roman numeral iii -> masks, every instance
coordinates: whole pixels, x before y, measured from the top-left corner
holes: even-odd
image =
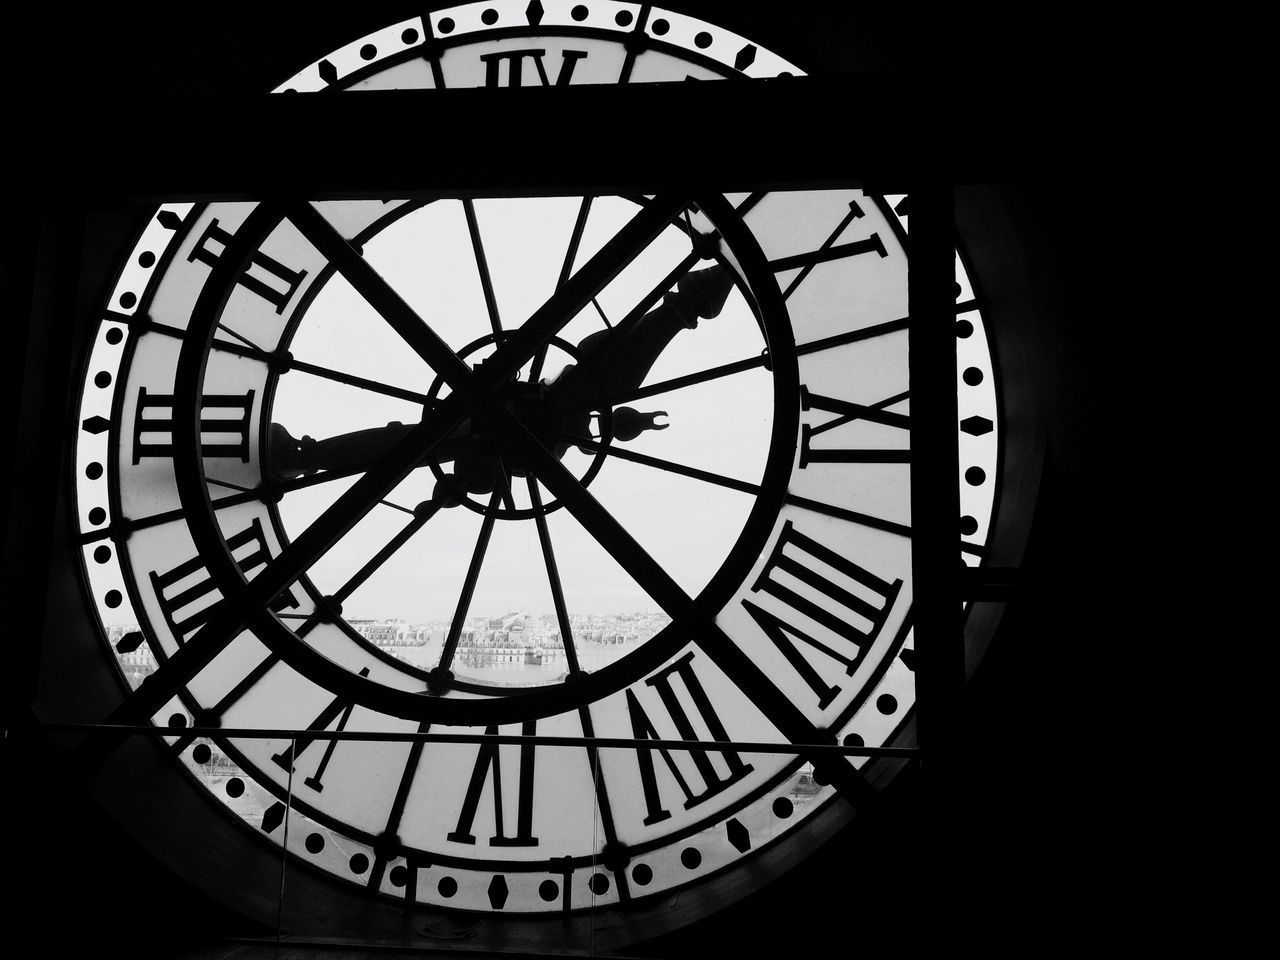
[[[202,455],[207,458],[228,458],[248,462],[250,458],[249,440],[255,391],[250,389],[244,395],[226,394],[206,394],[202,396],[200,426]],[[139,392],[135,409],[132,462],[136,465],[144,458],[173,458],[173,394],[149,394],[143,386]]]

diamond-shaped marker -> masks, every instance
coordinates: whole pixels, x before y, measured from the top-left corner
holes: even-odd
[[[974,415],[960,422],[960,427],[964,433],[974,436],[982,436],[992,431],[993,425],[992,421],[984,417]]]
[[[86,419],[82,424],[83,429],[92,434],[100,434],[110,428],[110,421],[100,415],[96,415]]]
[[[489,885],[488,890],[488,895],[490,902],[494,909],[502,909],[509,895],[509,890],[504,875],[499,874],[494,876]]]
[[[124,634],[116,643],[116,650],[123,654],[132,652],[137,649],[143,642],[144,638],[142,633],[138,631],[131,631]]]
[[[544,15],[544,10],[539,0],[531,0],[526,9],[526,16],[530,25],[537,27]]]
[[[749,831],[736,817],[728,821],[726,825],[727,837],[732,846],[741,853],[745,853],[751,846]]]
[[[913,648],[903,648],[900,652],[899,658],[907,669],[913,672],[915,671],[916,657],[916,652]]]
[[[337,70],[335,65],[326,59],[321,61],[318,66],[318,72],[322,80],[329,84],[333,84],[337,79]]]
[[[756,45],[748,44],[736,53],[734,65],[737,70],[744,70],[754,62],[757,51]]]
[[[165,228],[171,230],[176,230],[182,224],[182,217],[173,210],[161,210],[157,215],[157,221]]]
[[[261,824],[263,831],[269,833],[273,831],[282,823],[285,815],[285,805],[281,802],[277,801],[264,812]]]

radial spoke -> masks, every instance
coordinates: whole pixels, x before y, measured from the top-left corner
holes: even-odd
[[[616,445],[606,445],[594,440],[570,434],[562,434],[563,438],[575,444],[622,459],[750,494],[760,494],[761,485],[736,479],[623,448]]]
[[[509,511],[513,512],[517,509],[515,505],[511,487],[511,473],[506,456],[499,455],[498,459],[499,465],[499,484],[503,507]]]
[[[625,404],[651,396],[714,380],[746,371],[766,366],[767,358],[763,354],[759,356],[724,364],[694,373],[643,386],[616,396],[611,395],[610,400],[615,405]]]
[[[394,386],[308,362],[294,359],[289,361],[288,369],[351,386],[375,393],[420,404],[429,407],[437,403],[436,399],[425,393]]]
[[[261,348],[255,343],[236,331],[228,327],[224,323],[219,323],[217,329],[227,333],[249,349],[261,352]]]
[[[494,292],[489,268],[480,233],[473,200],[464,197],[462,203],[488,314],[493,333],[497,336],[502,333],[502,326]]]
[[[588,196],[582,198],[556,286],[557,291],[563,287],[571,274],[591,207],[593,198]],[[547,344],[543,344],[535,355],[531,368],[529,378],[530,382],[537,382],[540,378],[548,350]]]
[[[593,200],[589,195],[582,198],[563,262],[560,274],[557,281],[557,289],[564,286],[572,271],[572,266],[576,258]]]
[[[546,568],[556,614],[570,675],[578,674],[580,669],[572,635],[572,631],[557,565],[537,481],[532,477],[527,478],[529,494],[535,514],[535,519]]]
[[[347,241],[309,202],[301,201],[288,206],[289,220],[413,350],[456,391],[470,381],[470,369],[453,351]]]
[[[440,671],[449,671],[465,621],[495,522],[500,496],[499,492],[495,490],[492,494],[485,514],[450,628],[437,668]]]
[[[358,387],[367,391],[430,406],[436,401],[427,394],[382,383],[321,365],[295,359],[291,357],[283,358],[252,345],[246,346],[240,343],[215,338],[211,343],[211,348],[225,353],[257,360],[266,364],[279,364],[286,373],[294,370],[332,381]],[[113,314],[112,319],[135,326],[142,330],[181,340],[186,336],[185,331],[147,319]]]

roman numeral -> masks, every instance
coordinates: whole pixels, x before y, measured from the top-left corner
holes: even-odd
[[[826,707],[841,689],[826,682],[796,645],[797,640],[846,667],[845,674],[851,676],[882,629],[902,585],[901,579],[890,583],[796,530],[788,520],[769,560],[752,589],[755,594],[765,593],[786,605],[787,616],[767,610],[746,598],[742,602],[745,609],[817,696],[820,707]],[[777,575],[786,574],[818,592],[840,611],[839,615],[796,591]],[[817,568],[819,562],[871,593],[877,603],[853,592]],[[797,613],[825,630],[824,639],[816,639],[790,616]]]
[[[248,290],[272,304],[277,314],[282,314],[287,304],[296,292],[307,275],[307,270],[293,271],[265,253],[258,251],[252,257],[249,265],[241,274],[237,282]],[[233,235],[219,226],[217,218],[211,220],[203,235],[188,256],[188,262],[199,261],[211,267],[217,263]]]
[[[808,276],[816,264],[874,252],[884,259],[888,254],[879,235],[874,233],[867,239],[836,245],[835,241],[854,220],[864,217],[864,212],[855,200],[848,203],[849,211],[836,226],[818,248],[807,252],[777,259],[769,263],[770,268],[776,272],[800,268],[798,273],[783,292],[783,298],[788,299],[791,295]]]
[[[799,466],[803,468],[814,462],[835,463],[910,463],[910,449],[905,449],[820,447],[814,444],[814,439],[822,434],[845,424],[858,420],[882,424],[910,431],[910,417],[906,414],[889,412],[885,408],[908,398],[909,392],[904,392],[887,398],[869,406],[813,393],[802,385],[801,390],[801,405],[803,410],[819,410],[834,414],[833,418],[818,426],[806,424],[802,427],[802,440]]]
[[[480,746],[455,829],[447,835],[450,841],[473,845],[476,841],[471,831],[485,783],[492,773],[492,791],[495,832],[489,841],[492,846],[536,846],[539,841],[532,833],[535,745],[521,743],[519,757],[516,831],[514,836],[507,836],[504,831],[503,778],[500,763],[500,744],[489,742]],[[536,721],[527,721],[522,724],[521,733],[525,736],[536,735]],[[484,732],[491,735],[498,733],[497,725],[489,725]]]
[[[152,571],[149,576],[165,620],[179,646],[209,619],[221,598],[203,560],[197,555],[163,573]],[[255,517],[246,529],[228,538],[227,544],[234,556],[238,551],[237,564],[246,574],[272,559],[265,541],[260,518]],[[270,606],[275,610],[295,607],[297,603],[291,591],[285,591]],[[182,583],[201,573],[200,578],[182,587]],[[211,596],[216,598],[213,603],[205,603]]]
[[[336,733],[345,730],[355,705],[353,701],[344,701],[339,697],[335,697],[308,726],[308,730],[326,730],[337,717]],[[299,736],[280,753],[271,758],[276,764],[287,771],[292,771],[297,760],[317,740],[313,737]],[[304,778],[303,783],[308,787],[318,792],[323,792],[323,777],[338,743],[338,739],[328,739],[320,761],[312,775]],[[368,677],[370,669],[366,667],[360,671],[360,677]]]
[[[201,404],[200,424],[202,455],[208,458],[238,458],[242,463],[250,460],[249,438],[255,390],[249,390],[244,395],[226,394],[203,394]],[[133,433],[133,464],[137,465],[142,458],[173,458],[173,394],[149,394],[144,386],[139,392],[136,404]]]
[[[690,751],[686,754],[701,783],[690,783],[667,749],[657,748],[636,750],[647,814],[643,824],[651,825],[668,819],[671,815],[663,804],[655,770],[654,753],[659,754],[684,795],[684,809],[690,809],[717,795],[750,773],[753,768],[737,752],[729,750],[719,753],[727,767],[726,776],[717,770],[708,751]],[[728,735],[698,678],[693,666],[693,651],[645,681],[658,692],[670,721],[675,727],[681,740],[702,741],[673,684],[673,678],[680,678],[696,713],[713,741],[728,741]],[[633,691],[626,690],[627,706],[634,737],[638,739],[662,739]]]
[[[533,62],[541,87],[552,85],[543,62],[546,49],[523,49],[485,54],[480,58],[486,65],[486,87],[518,87],[522,86],[523,64],[526,58]],[[568,85],[578,61],[587,57],[587,51],[564,50],[559,70],[554,82],[555,86]],[[501,66],[504,61],[508,64],[506,84],[502,82]]]

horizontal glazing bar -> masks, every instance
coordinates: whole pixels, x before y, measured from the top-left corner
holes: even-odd
[[[349,741],[532,744],[603,749],[639,749],[684,750],[692,752],[712,752],[727,751],[777,754],[828,753],[851,756],[911,758],[916,755],[916,749],[909,747],[872,747],[835,744],[803,744],[738,741],[696,741],[653,739],[576,737],[569,736],[398,732],[372,731],[201,727],[163,728],[135,725],[89,724],[36,724],[36,729],[51,733],[84,733],[104,731],[125,735],[150,735],[236,739],[287,739],[304,736],[309,740],[345,740]]]

